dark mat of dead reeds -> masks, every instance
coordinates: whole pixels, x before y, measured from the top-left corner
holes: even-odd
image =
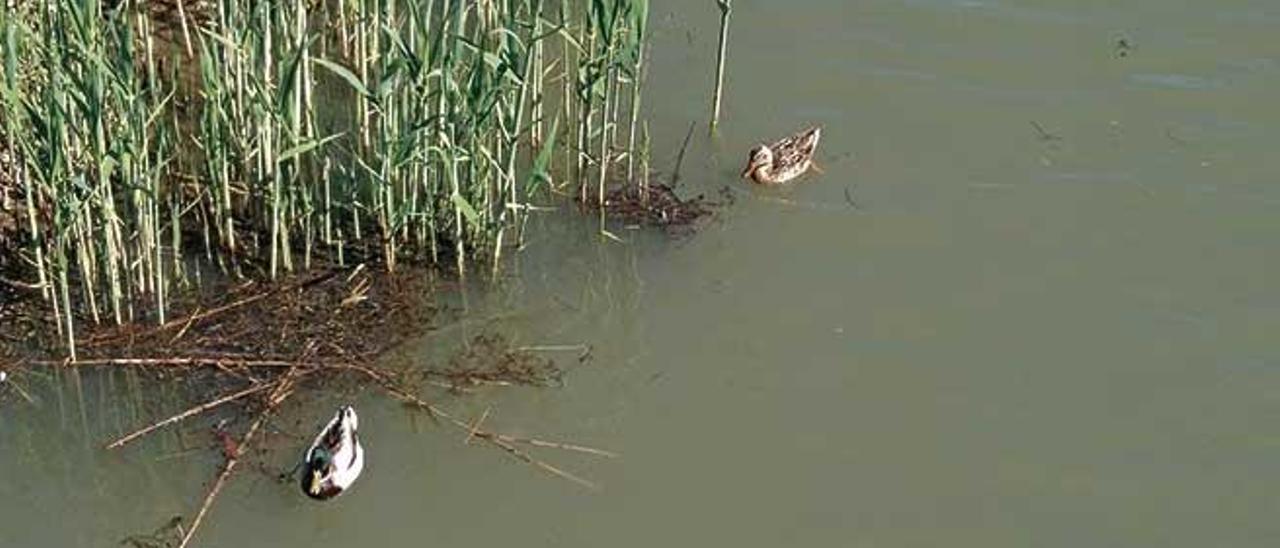
[[[643,183],[622,185],[607,192],[603,208],[609,217],[628,226],[640,226],[658,228],[671,235],[684,236],[691,235],[721,207],[730,203],[732,197],[725,188],[715,200],[701,194],[683,199],[672,186],[656,181]]]

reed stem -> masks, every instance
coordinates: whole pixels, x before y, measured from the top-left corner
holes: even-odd
[[[713,98],[712,115],[710,125],[711,132],[715,133],[718,128],[721,110],[725,63],[727,52],[729,21],[732,10],[732,0],[716,0],[717,5],[721,12],[716,71],[716,79]]]

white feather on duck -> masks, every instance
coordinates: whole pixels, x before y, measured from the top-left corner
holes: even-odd
[[[343,492],[352,485],[362,471],[364,460],[364,451],[359,441],[358,432],[358,418],[354,409],[350,406],[343,406],[316,437],[304,456],[304,471],[300,485],[305,494],[313,499],[326,500],[334,497]]]

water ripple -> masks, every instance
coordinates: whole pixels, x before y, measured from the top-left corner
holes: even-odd
[[[1175,73],[1137,73],[1129,76],[1130,81],[1142,85],[1184,90],[1203,90],[1224,88],[1226,84],[1222,79]]]

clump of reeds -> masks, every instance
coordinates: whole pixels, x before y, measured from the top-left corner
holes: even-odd
[[[13,183],[21,188],[31,261],[42,292],[62,320],[59,324],[74,354],[73,295],[94,322],[109,318],[119,322],[134,315],[133,305],[146,295],[154,299],[156,315],[163,319],[169,284],[161,243],[165,224],[178,231],[176,218],[185,204],[176,199],[166,165],[173,152],[173,128],[164,117],[173,91],[161,78],[149,42],[149,19],[122,9],[105,12],[99,2],[5,3],[0,16],[4,73],[0,89],[0,112],[3,117],[5,147],[11,154],[10,171]]]
[[[76,318],[119,323],[150,316],[164,323],[169,296],[196,260],[210,261],[233,274],[258,271],[272,277],[319,262],[346,263],[352,253],[378,257],[390,270],[405,257],[454,266],[463,274],[471,263],[499,263],[532,194],[575,187],[578,197],[603,202],[607,182],[635,179],[648,6],[640,0],[385,0],[209,0],[164,11],[157,1],[121,0],[108,9],[96,1],[4,2],[0,10],[3,74],[0,80],[0,109],[6,177],[21,194],[25,262],[60,321],[58,325],[74,358]]]

